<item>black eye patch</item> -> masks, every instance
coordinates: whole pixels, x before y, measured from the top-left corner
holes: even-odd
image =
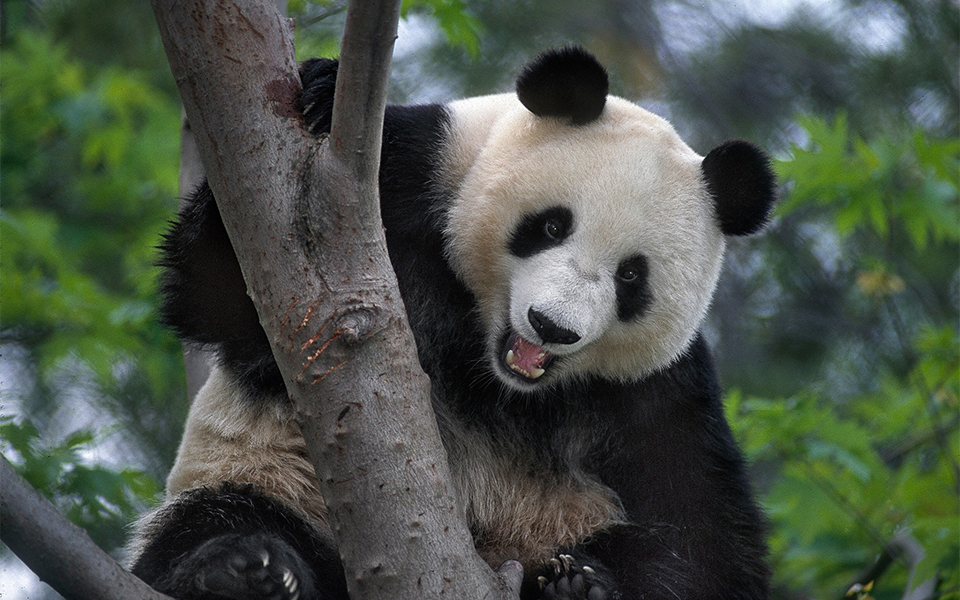
[[[508,243],[508,249],[510,253],[519,258],[526,258],[552,247],[558,246],[572,233],[573,223],[573,213],[568,207],[556,206],[540,212],[524,216],[514,230]]]
[[[629,321],[643,314],[652,302],[652,296],[649,289],[649,270],[647,260],[645,256],[638,254],[621,261],[615,274],[615,280],[617,300],[617,316],[620,321]]]

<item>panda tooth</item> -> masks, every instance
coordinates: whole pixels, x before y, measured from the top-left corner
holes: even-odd
[[[507,354],[506,355],[506,363],[511,366],[516,362],[516,358],[514,353],[513,350],[508,350]]]
[[[536,368],[536,367],[531,370],[530,374],[531,378],[536,379],[542,376],[545,372],[545,370],[541,368]]]

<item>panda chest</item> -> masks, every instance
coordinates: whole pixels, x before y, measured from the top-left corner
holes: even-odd
[[[554,556],[560,547],[570,547],[582,542],[591,535],[624,521],[622,508],[615,492],[579,468],[555,469],[540,469],[528,458],[520,458],[516,451],[495,452],[490,444],[484,444],[475,441],[450,452],[451,469],[479,554],[495,569],[508,559],[519,560],[527,568],[537,568]]]

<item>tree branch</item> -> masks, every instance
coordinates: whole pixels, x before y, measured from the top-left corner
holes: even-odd
[[[396,39],[401,2],[394,0],[371,0],[364,2],[353,2],[349,4],[342,43],[331,129],[331,136],[334,141],[331,150],[334,157],[350,170],[356,180],[365,184],[372,183],[372,200],[378,204],[377,183],[387,87],[394,43]]]
[[[422,372],[385,247],[376,184],[387,74],[398,17],[398,0],[351,2],[341,58],[331,136],[320,142],[305,134],[295,100],[298,90],[290,26],[270,7],[256,0],[152,1],[166,51],[223,219],[290,394],[301,416],[302,428],[338,541],[352,598],[517,598],[477,555],[452,486],[429,397],[429,382]],[[504,575],[518,585],[518,565],[510,564]]]
[[[0,456],[0,538],[39,578],[69,600],[172,600],[166,596],[157,592],[125,570],[93,542],[84,530],[68,521],[55,507],[28,484],[14,469],[5,457]]]

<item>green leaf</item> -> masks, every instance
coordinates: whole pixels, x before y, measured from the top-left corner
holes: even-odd
[[[846,237],[870,227],[880,239],[890,238],[898,227],[904,229],[916,250],[923,252],[931,242],[956,241],[960,236],[960,196],[958,192],[958,140],[935,140],[919,131],[899,140],[880,139],[869,143],[850,132],[844,116],[839,114],[832,125],[821,119],[807,117],[799,120],[809,139],[805,146],[792,146],[789,159],[776,162],[777,173],[790,183],[790,192],[778,209],[778,214],[787,215],[801,208],[816,205],[828,208],[838,233]]]
[[[461,0],[403,0],[401,7],[401,16],[405,16],[412,12],[419,12],[427,14],[434,18],[449,43],[463,49],[472,57],[479,57],[480,34],[482,26],[479,20],[471,14],[465,2]]]

